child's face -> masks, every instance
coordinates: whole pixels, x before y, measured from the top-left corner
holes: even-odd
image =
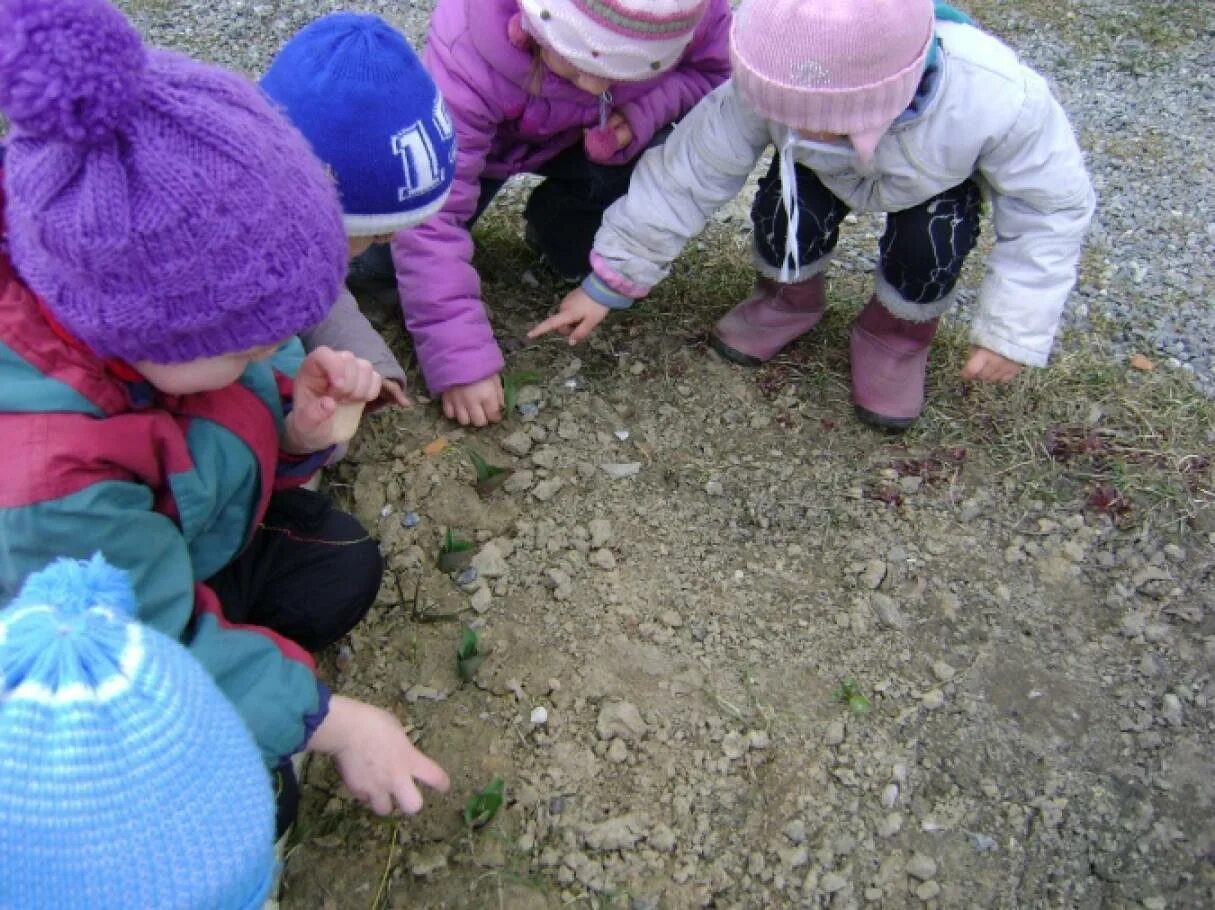
[[[564,57],[548,47],[541,45],[540,50],[541,60],[548,69],[560,78],[564,79],[583,91],[593,95],[600,95],[609,90],[613,83],[606,79],[588,74],[578,69]]]
[[[238,379],[250,363],[265,360],[280,347],[280,343],[263,345],[240,352],[199,359],[183,363],[171,364],[160,364],[147,361],[136,361],[130,365],[162,393],[173,395],[184,395],[216,390],[226,387]]]
[[[381,234],[370,236],[352,236],[348,237],[348,248],[350,257],[354,258],[362,254],[374,244],[387,243],[392,239],[393,234]]]

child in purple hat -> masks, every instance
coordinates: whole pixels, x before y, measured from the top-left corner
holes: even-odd
[[[246,79],[177,54],[147,47],[119,12],[101,0],[0,0],[0,109],[12,124],[0,196],[0,442],[8,455],[0,480],[0,606],[14,596],[25,577],[55,556],[85,557],[97,552],[130,576],[141,621],[185,645],[238,710],[268,765],[280,775],[280,831],[294,812],[290,756],[305,749],[332,755],[350,790],[378,812],[417,812],[422,802],[414,780],[445,790],[447,775],[414,747],[395,716],[372,706],[333,694],[317,679],[311,654],[338,640],[368,612],[381,582],[382,556],[363,528],[320,494],[298,489],[342,440],[342,416],[379,397],[381,380],[367,361],[321,346],[306,356],[294,377],[276,368],[299,352],[291,337],[324,319],[338,295],[346,263],[346,237],[333,184],[300,136]]]

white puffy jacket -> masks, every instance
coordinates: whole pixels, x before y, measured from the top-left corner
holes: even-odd
[[[1074,283],[1083,237],[1094,210],[1094,193],[1069,121],[1042,77],[1021,63],[1007,45],[974,27],[940,21],[937,32],[941,42],[939,85],[920,115],[892,127],[878,145],[871,174],[858,173],[849,159],[800,145],[789,129],[752,111],[731,80],[706,97],[681,122],[664,144],[646,153],[636,170],[628,194],[609,209],[596,239],[592,260],[597,278],[624,298],[639,298],[669,273],[670,264],[716,209],[739,193],[766,148],[789,146],[795,161],[815,171],[826,187],[856,212],[893,212],[913,207],[976,175],[989,197],[996,238],[971,331],[974,343],[1025,365],[1045,366],[1066,300]]]

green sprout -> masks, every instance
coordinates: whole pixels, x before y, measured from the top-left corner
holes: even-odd
[[[489,463],[475,451],[469,450],[469,456],[473,465],[476,477],[476,489],[481,496],[488,496],[498,489],[513,473],[513,469],[500,467]]]
[[[493,819],[504,803],[505,795],[505,781],[501,776],[495,775],[487,787],[470,796],[467,801],[463,813],[463,818],[466,825],[471,829],[482,827]]]
[[[522,369],[505,373],[502,378],[503,384],[505,410],[507,415],[513,414],[517,404],[519,391],[526,386],[537,385],[541,378],[537,371]]]
[[[473,545],[469,542],[456,537],[450,527],[446,532],[439,552],[438,563],[440,570],[449,573],[456,571],[465,567],[471,562],[473,554]]]
[[[854,715],[866,715],[871,709],[871,701],[859,690],[856,678],[848,677],[841,680],[833,693],[834,699],[847,705]]]
[[[457,667],[458,674],[462,680],[467,682],[472,680],[483,662],[486,655],[481,649],[479,634],[473,628],[466,626],[463,631],[456,651]]]

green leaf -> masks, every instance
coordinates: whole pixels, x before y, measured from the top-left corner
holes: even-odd
[[[479,655],[479,635],[476,630],[466,625],[462,633],[457,651],[457,659],[463,660]]]
[[[506,473],[508,469],[490,464],[475,451],[470,450],[469,455],[474,467],[477,483],[482,483],[492,478]]]
[[[869,699],[866,696],[856,693],[848,698],[847,703],[850,710],[857,715],[863,715],[868,713],[871,707]]]
[[[482,827],[494,818],[504,803],[505,793],[505,781],[501,776],[495,775],[487,787],[469,797],[465,805],[463,816],[465,824],[470,828]]]
[[[513,414],[518,400],[518,392],[526,386],[539,384],[541,377],[536,371],[523,369],[509,372],[503,375],[503,385],[505,410],[508,415]]]
[[[461,539],[454,536],[452,530],[448,528],[445,535],[441,549],[441,553],[458,553],[471,550],[473,546],[470,542]]]

